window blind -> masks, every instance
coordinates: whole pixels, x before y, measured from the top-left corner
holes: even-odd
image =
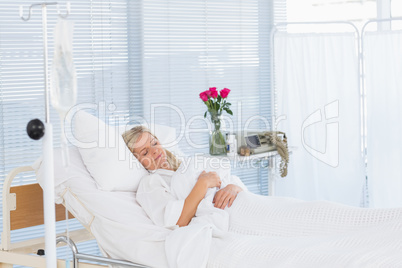
[[[131,101],[137,93],[139,82],[134,78],[139,76],[139,69],[134,62],[139,59],[139,50],[130,49],[131,42],[135,42],[139,31],[133,32],[136,27],[134,17],[138,18],[136,6],[128,1],[124,0],[104,1],[87,1],[71,0],[71,13],[67,19],[74,22],[73,55],[77,76],[78,99],[77,106],[88,103],[106,106],[106,111],[117,116],[126,116],[130,113],[136,113],[142,107],[134,105],[136,101]],[[30,165],[41,155],[41,141],[34,141],[29,139],[25,130],[27,122],[35,117],[45,121],[44,108],[43,45],[42,37],[41,12],[39,7],[34,8],[32,18],[26,23],[19,18],[19,5],[24,6],[25,16],[32,1],[15,1],[7,2],[1,1],[0,6],[0,161],[0,182],[2,187],[6,175],[14,168],[19,166]],[[55,6],[48,6],[48,43],[49,67],[51,67],[53,55],[53,29],[58,18]],[[42,225],[40,228],[30,228],[12,232],[12,242],[43,236],[44,229]],[[51,109],[51,119],[54,129],[54,146],[59,147],[60,130],[58,114],[55,110]],[[13,185],[19,185],[37,182],[33,173],[26,173],[13,180]],[[92,254],[100,254],[95,241],[77,245],[82,252]],[[82,228],[76,220],[70,220],[69,225],[70,230]],[[58,231],[65,230],[66,223],[62,222],[56,226]],[[65,12],[64,1],[60,6],[61,13]],[[65,250],[58,250],[61,255]],[[134,34],[128,37],[130,33]]]
[[[199,93],[211,87],[232,89],[227,100],[232,104],[233,117],[225,114],[226,131],[237,131],[244,128],[267,129],[271,128],[270,32],[274,19],[273,1],[253,0],[232,1],[222,0],[209,1],[205,0],[161,1],[143,1],[143,86],[144,116],[149,123],[154,117],[157,123],[164,123],[175,127],[182,131],[190,129],[190,134],[184,135],[179,144],[186,154],[208,153],[208,121],[202,118],[207,109],[199,97]],[[256,192],[266,192],[266,169],[245,168],[236,170],[237,174]]]

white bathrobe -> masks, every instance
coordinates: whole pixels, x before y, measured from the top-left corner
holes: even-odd
[[[182,212],[185,200],[193,188],[203,170],[208,172],[213,171],[217,172],[222,181],[221,188],[225,187],[229,184],[235,184],[246,190],[247,189],[238,177],[230,174],[230,166],[208,161],[213,158],[203,158],[200,162],[200,157],[184,159],[178,170],[176,172],[169,170],[159,169],[152,173],[142,178],[137,193],[137,202],[141,205],[153,222],[157,225],[172,229],[178,228],[176,224]],[[227,211],[214,207],[212,202],[215,194],[219,189],[216,187],[208,190],[204,198],[198,206],[196,215],[189,224],[200,223],[210,224],[218,230],[223,231],[228,231],[229,216]]]

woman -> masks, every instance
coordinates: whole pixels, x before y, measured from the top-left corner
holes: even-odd
[[[209,188],[221,186],[221,178],[214,172],[202,172],[185,200],[177,200],[170,191],[171,178],[180,172],[180,162],[168,151],[163,148],[156,137],[145,128],[140,126],[132,129],[123,134],[125,142],[144,167],[153,173],[143,178],[140,184],[148,186],[137,192],[137,200],[155,224],[174,229],[166,239],[165,246],[168,263],[173,267],[200,267],[200,262],[205,264],[209,261],[225,264],[225,267],[265,267],[269,266],[276,267],[361,267],[393,267],[402,267],[402,259],[400,255],[402,228],[402,208],[388,209],[369,209],[354,207],[323,201],[308,202],[292,198],[260,196],[243,190],[238,184],[230,184],[217,192],[213,201],[215,209],[228,215],[228,232],[219,232],[220,228],[214,228],[207,224],[197,224],[199,205]],[[243,243],[250,249],[239,252],[238,247]],[[225,247],[218,247],[225,240],[234,242]],[[229,260],[224,256],[233,256]],[[176,226],[187,226],[180,229]]]
[[[137,126],[124,133],[123,137],[128,147],[134,155],[146,169],[160,175],[164,181],[152,182],[148,182],[148,187],[160,188],[160,195],[156,194],[154,189],[149,189],[148,193],[152,191],[152,195],[137,195],[137,199],[152,220],[158,225],[163,225],[170,227],[169,225],[187,226],[196,214],[197,208],[207,192],[209,188],[221,187],[221,179],[216,172],[207,172],[203,171],[199,176],[197,181],[185,200],[174,200],[174,196],[171,195],[170,186],[170,181],[173,174],[180,167],[180,161],[169,151],[164,149],[157,138],[146,128],[142,126]],[[234,183],[242,184],[237,181],[232,181],[234,182],[217,191],[214,197],[213,202],[216,208],[224,209],[226,206],[230,207],[236,199],[238,193],[244,189]],[[154,206],[161,206],[159,210],[151,207],[147,208],[150,203],[148,200],[153,198],[153,194],[161,198],[161,202],[166,204],[160,204],[153,202]],[[166,216],[161,214],[168,214],[171,215],[167,221]],[[170,209],[170,213],[166,213],[166,209]],[[177,222],[174,222],[176,217],[178,217]],[[165,209],[165,213],[159,211]],[[154,187],[157,183],[158,187]]]
[[[284,197],[270,197],[257,195],[243,190],[241,181],[239,180],[219,190],[213,200],[214,206],[230,214],[230,231],[245,234],[268,236],[290,236],[302,234],[304,236],[330,234],[341,232],[360,230],[362,228],[377,227],[390,221],[402,222],[402,208],[386,209],[373,209],[354,207],[326,201],[306,201]],[[221,186],[221,180],[216,172],[202,172],[190,193],[185,200],[177,200],[170,192],[170,179],[181,164],[172,153],[162,147],[157,138],[146,127],[138,126],[124,133],[123,137],[127,145],[144,167],[155,175],[144,178],[147,183],[147,193],[142,197],[137,194],[137,200],[156,225],[170,225],[187,226],[196,214],[198,206],[209,188]],[[161,176],[163,180],[155,180]]]
[[[205,262],[208,258],[209,251],[207,246],[211,243],[210,237],[219,238],[212,243],[219,243],[220,239],[228,239],[232,236],[251,236],[256,239],[250,247],[256,249],[245,253],[257,252],[259,257],[244,258],[245,262],[253,261],[256,267],[266,267],[268,262],[273,266],[300,267],[323,267],[333,262],[333,267],[351,266],[352,260],[365,260],[361,263],[380,263],[390,267],[401,267],[402,261],[400,254],[402,227],[402,208],[386,209],[372,209],[353,207],[326,201],[313,201],[309,202],[292,198],[260,196],[243,190],[240,180],[217,191],[213,200],[215,210],[228,215],[223,221],[227,219],[228,232],[220,232],[223,228],[206,224],[197,215],[200,204],[209,188],[221,186],[221,178],[214,172],[202,172],[185,200],[179,200],[170,192],[171,178],[179,172],[180,163],[173,154],[163,148],[156,137],[146,128],[138,126],[122,134],[126,144],[144,167],[153,173],[143,178],[140,184],[139,191],[143,184],[142,193],[137,192],[137,200],[155,224],[173,229],[166,241],[167,256],[173,256],[168,263],[173,263],[177,260],[191,260],[196,255],[181,253],[187,248],[201,256]],[[228,247],[228,252],[211,252],[212,259],[229,254],[236,249]],[[186,258],[180,257],[188,254],[193,257]],[[183,267],[195,267],[186,263]]]

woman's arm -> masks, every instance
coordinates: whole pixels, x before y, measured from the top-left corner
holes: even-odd
[[[219,177],[216,172],[208,172],[203,171],[199,177],[195,185],[190,193],[185,200],[182,212],[177,222],[180,227],[188,225],[193,217],[195,216],[197,208],[202,199],[204,198],[208,188],[216,187],[220,187],[221,181]]]

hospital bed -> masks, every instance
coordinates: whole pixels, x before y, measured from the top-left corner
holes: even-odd
[[[64,233],[58,241],[68,243],[73,250],[76,258],[69,267],[79,260],[103,261],[107,265],[117,259],[114,266],[135,265],[132,267],[197,267],[197,265],[185,266],[188,260],[197,262],[200,255],[208,258],[200,267],[318,267],[402,267],[402,209],[366,210],[328,202],[310,202],[289,198],[259,196],[241,192],[233,206],[229,232],[215,236],[195,250],[189,245],[177,244],[179,250],[189,248],[187,252],[178,252],[172,261],[171,248],[165,246],[173,233],[182,232],[187,229],[179,228],[174,231],[159,226],[155,226],[136,201],[135,192],[114,186],[108,189],[96,175],[103,175],[106,169],[119,177],[109,177],[114,184],[124,175],[119,171],[121,162],[112,163],[110,158],[105,162],[100,158],[114,155],[106,148],[89,148],[85,151],[72,147],[69,149],[70,163],[68,168],[63,167],[61,149],[54,149],[54,174],[56,203],[64,205],[72,215],[84,226],[83,230],[69,232],[69,240]],[[41,200],[41,189],[37,184],[24,186],[10,187],[12,180],[18,173],[35,171],[39,185],[43,183],[41,158],[30,167],[17,168],[11,172],[4,183],[3,200],[3,222],[2,249],[0,253],[0,267],[11,267],[11,263],[33,267],[45,267],[44,257],[32,255],[43,248],[43,238],[12,244],[10,240],[10,230],[17,228],[16,222],[26,219],[29,224],[20,226],[37,225],[42,223]],[[76,251],[74,243],[95,238],[104,257],[90,256]],[[80,263],[78,267],[105,267],[100,264]],[[58,219],[63,219],[64,211],[63,207],[58,206]],[[31,211],[36,220],[22,214],[26,205],[25,211]],[[91,122],[84,120],[83,124],[86,130],[91,129]],[[65,260],[58,260],[58,267],[67,267]],[[196,244],[207,236],[194,236]],[[99,174],[88,171],[95,167]],[[92,125],[99,126],[97,121]],[[167,134],[165,129],[160,132]],[[94,132],[98,134],[98,128]]]

